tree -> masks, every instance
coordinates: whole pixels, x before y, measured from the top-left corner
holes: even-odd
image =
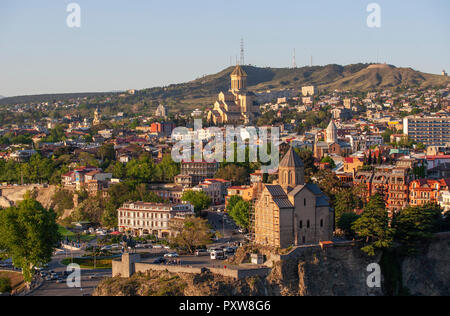
[[[392,225],[396,229],[395,239],[403,245],[408,253],[415,253],[417,247],[421,242],[425,242],[432,238],[433,234],[439,232],[443,225],[443,220],[442,216],[443,210],[440,206],[436,204],[429,203],[421,206],[410,206],[402,210],[394,219]]]
[[[177,245],[177,246],[186,250],[192,254],[197,248],[205,246],[211,243],[211,239],[210,228],[208,227],[207,220],[195,217],[186,218],[186,219],[180,224],[172,220],[170,223],[171,230],[175,233],[171,238],[171,242]]]
[[[47,210],[38,202],[26,194],[25,199],[15,207],[11,207],[0,212],[0,249],[4,249],[12,259],[15,266],[21,268],[25,282],[29,285],[32,279],[34,267],[44,265],[50,261],[53,252],[58,243],[61,239],[56,222],[56,214],[51,210]]]
[[[106,205],[105,209],[101,216],[101,223],[102,227],[104,227],[110,229],[114,228],[118,226],[118,223],[117,210],[113,203],[112,203],[108,201]]]
[[[248,182],[249,175],[247,171],[244,167],[242,167],[238,166],[234,164],[228,164],[218,170],[215,176],[215,178],[219,178],[231,181],[233,185],[242,185]]]
[[[328,163],[330,165],[331,169],[334,169],[336,166],[334,160],[329,156],[327,156],[323,158],[321,162],[322,163]]]
[[[230,217],[235,221],[237,225],[246,229],[250,228],[249,227],[250,221],[249,213],[250,207],[250,203],[242,200],[238,202],[235,205],[229,213]]]
[[[195,192],[190,190],[184,192],[182,197],[182,201],[189,202],[194,206],[195,213],[198,215],[202,210],[207,209],[210,205],[211,207],[211,199],[206,193],[202,192]]]
[[[243,201],[243,198],[239,195],[234,195],[230,197],[227,202],[227,211],[230,212],[238,202]]]
[[[168,182],[173,181],[174,177],[178,174],[179,174],[179,164],[176,163],[172,160],[171,155],[165,155],[160,163],[156,165],[155,172],[155,180],[162,182]]]
[[[310,177],[316,172],[317,172],[317,168],[314,164],[315,160],[312,151],[305,149],[300,149],[296,148],[295,150],[296,152],[302,160],[304,164],[305,176],[309,178]]]
[[[335,216],[336,224],[338,223],[341,216],[346,213],[353,213],[354,210],[362,206],[362,201],[360,197],[356,193],[355,195],[355,190],[351,189],[344,189],[336,193],[334,206],[335,212]]]
[[[354,238],[356,236],[355,232],[352,227],[355,222],[360,218],[360,216],[354,213],[343,213],[337,222],[337,227],[343,231],[346,237],[350,238]]]
[[[369,201],[361,217],[353,223],[352,228],[358,236],[365,239],[366,246],[361,249],[370,256],[374,256],[376,249],[390,248],[392,245],[394,233],[393,229],[389,227],[389,220],[383,199],[379,194],[371,196]]]
[[[9,278],[5,277],[1,277],[0,280],[0,294],[5,293],[10,293],[12,291],[11,282]]]

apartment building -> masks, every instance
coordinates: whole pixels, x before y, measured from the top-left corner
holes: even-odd
[[[175,183],[182,186],[186,187],[190,187],[195,186],[206,179],[213,178],[218,169],[218,163],[214,162],[211,163],[207,162],[181,162],[181,173],[175,177]]]
[[[422,143],[427,146],[445,146],[450,143],[450,116],[423,117],[415,116],[411,116],[404,118],[403,129],[404,127],[404,134],[408,136],[415,141]]]
[[[141,235],[149,234],[164,238],[171,236],[172,232],[169,223],[170,219],[190,216],[194,216],[194,208],[190,203],[182,204],[167,204],[155,203],[136,202],[132,203],[125,203],[122,207],[117,210],[118,214],[118,227],[121,232],[132,231],[134,235],[143,236]]]
[[[421,179],[412,181],[409,185],[409,192],[410,205],[414,206],[418,206],[423,205],[427,203],[438,203],[442,192],[448,191],[450,187],[450,178],[445,179],[436,180],[432,179]]]

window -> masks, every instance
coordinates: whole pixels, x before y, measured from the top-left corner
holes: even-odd
[[[307,228],[310,228],[310,222],[311,221],[307,220]]]
[[[299,223],[300,230],[301,229],[303,228],[303,224],[302,219]]]
[[[306,197],[304,200],[304,206],[306,206]]]
[[[321,219],[320,222],[320,227],[323,227],[323,219]]]

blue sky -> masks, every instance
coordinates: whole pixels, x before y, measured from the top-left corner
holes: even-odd
[[[230,56],[234,62],[239,53],[241,37],[245,39],[246,63],[260,66],[291,67],[294,47],[298,66],[307,65],[311,54],[315,65],[376,62],[378,51],[379,61],[432,73],[439,73],[444,69],[450,72],[450,18],[450,2],[446,0],[378,0],[316,0],[312,1],[294,0],[134,0],[69,0],[1,0],[0,5],[0,95],[7,96],[47,93],[105,91],[146,88],[191,80],[203,75],[217,72],[230,65]],[[369,28],[366,23],[367,16],[366,7],[370,2],[377,2],[381,7],[381,28]],[[81,6],[81,28],[68,28],[66,7],[73,1]]]

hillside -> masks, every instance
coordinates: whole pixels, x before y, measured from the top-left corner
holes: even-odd
[[[269,90],[290,89],[290,88],[299,89],[305,85],[314,85],[323,90],[332,91],[336,89],[342,90],[365,91],[408,86],[432,87],[450,84],[450,78],[437,75],[427,74],[408,68],[399,68],[388,65],[374,65],[361,63],[346,66],[334,65],[319,66],[296,68],[262,68],[251,66],[242,66],[248,75],[248,86],[250,90],[257,92]],[[165,87],[158,87],[140,90],[134,95],[127,97],[126,102],[130,103],[142,101],[160,101],[172,106],[184,106],[183,110],[209,105],[214,101],[218,93],[229,89],[230,81],[229,76],[234,67],[228,67],[220,72],[185,83],[175,84]],[[29,96],[7,98],[0,100],[0,104],[5,104],[29,102],[39,102],[80,97],[98,96],[103,94],[85,93],[87,94],[68,94]],[[115,95],[112,93],[104,93],[103,95]]]

